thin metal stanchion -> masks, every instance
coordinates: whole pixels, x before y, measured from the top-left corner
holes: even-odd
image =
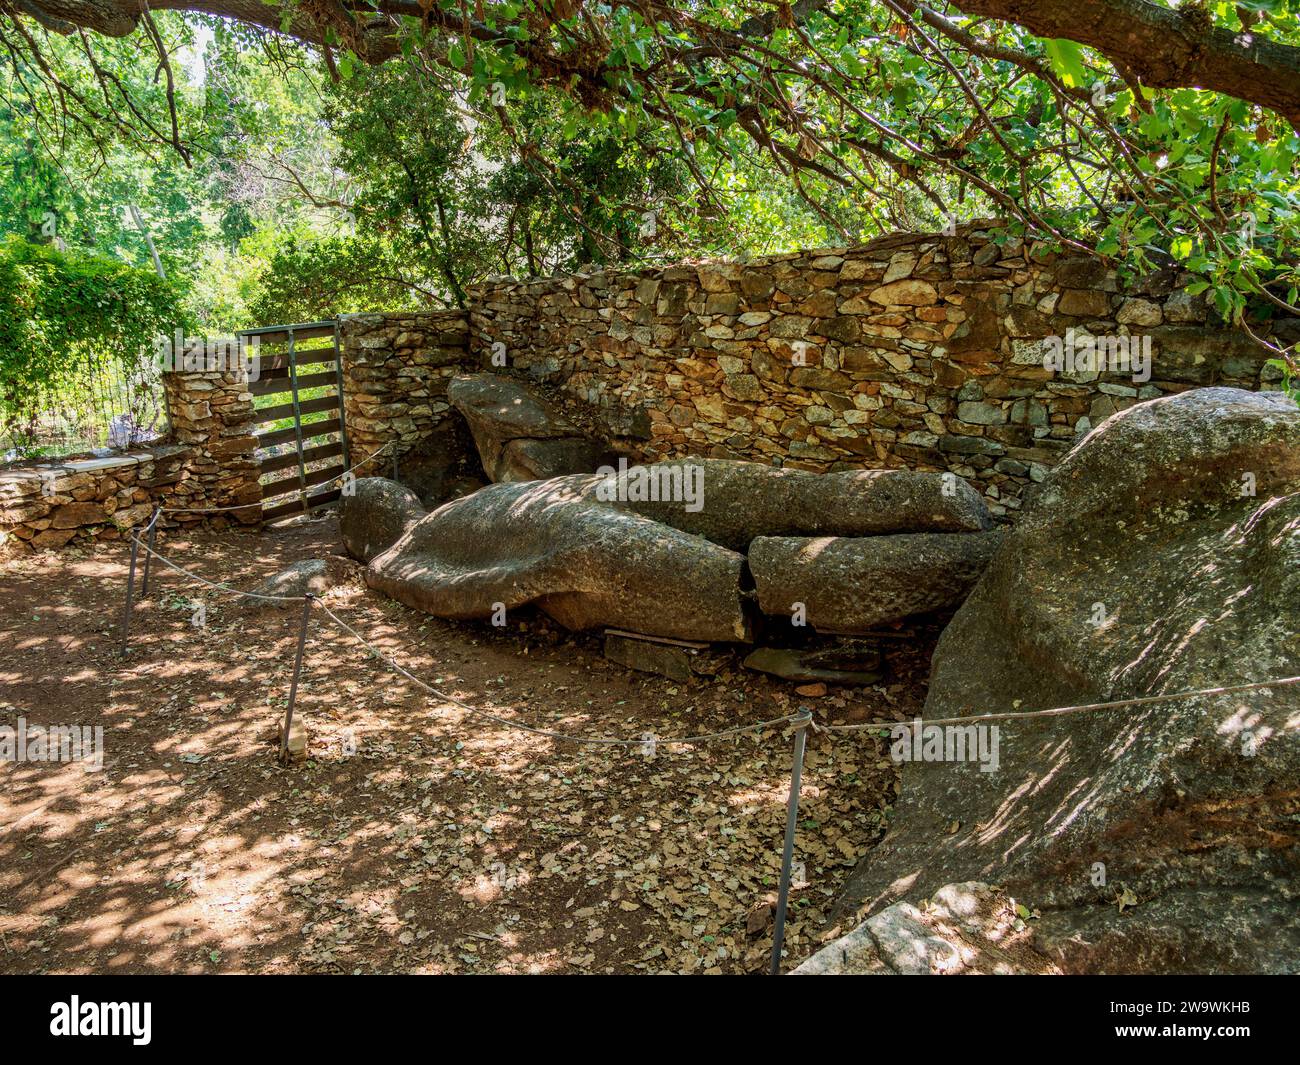
[[[288,745],[305,646],[308,629],[310,613],[314,596],[307,594],[304,600],[299,636],[287,708],[283,727],[279,761],[286,762],[288,754]]]
[[[132,611],[139,542],[137,534],[132,530],[130,534],[131,540],[130,564],[122,624],[121,652],[124,656],[127,652]]]
[[[774,938],[770,970],[770,975],[779,975],[784,936],[788,897],[791,878],[801,779],[807,732],[813,718],[809,711],[803,710],[795,723],[794,744],[791,779],[791,787],[788,805],[781,874],[775,919]]]
[[[150,522],[149,529],[148,541],[142,576],[140,597],[144,600],[148,595],[148,590],[152,557],[156,543],[156,533],[161,507],[156,505]]]

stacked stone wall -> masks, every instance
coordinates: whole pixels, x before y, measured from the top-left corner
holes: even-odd
[[[253,428],[253,399],[246,380],[229,373],[200,371],[162,374],[171,428],[166,441],[108,454],[0,468],[0,552],[61,548],[79,541],[121,539],[130,528],[148,523],[155,507],[176,508],[161,519],[160,527],[171,528],[204,522],[256,524],[261,516],[259,472]]]
[[[350,460],[354,464],[368,459],[386,445],[393,444],[379,468],[362,470],[358,473],[382,473],[391,454],[400,456],[416,450],[445,422],[451,409],[446,401],[447,382],[465,365],[467,358],[468,323],[464,311],[453,310],[425,313],[348,315],[341,319],[339,331],[343,362],[346,425],[349,433]]]
[[[854,248],[809,251],[742,262],[705,262],[627,272],[609,270],[533,280],[496,280],[470,292],[470,350],[477,367],[526,376],[598,413],[602,434],[642,460],[691,455],[736,457],[821,471],[864,466],[951,470],[977,485],[997,515],[1012,516],[1028,491],[1087,431],[1115,412],[1140,400],[1214,383],[1254,389],[1276,386],[1265,352],[1243,334],[1223,327],[1202,301],[1182,292],[1188,278],[1171,269],[1126,286],[1107,266],[1091,258],[1060,256],[1018,239],[996,241],[994,231],[973,224],[950,236],[903,234]],[[1090,337],[1112,354],[1151,351],[1150,378],[1126,369],[1046,368],[1043,356],[1087,347]]]

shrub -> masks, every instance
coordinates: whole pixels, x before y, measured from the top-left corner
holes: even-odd
[[[56,408],[96,409],[100,415],[107,381],[120,382],[128,396],[139,389],[157,336],[185,326],[178,287],[153,273],[103,256],[34,244],[14,236],[0,242],[0,435],[24,451],[34,444],[40,415]]]

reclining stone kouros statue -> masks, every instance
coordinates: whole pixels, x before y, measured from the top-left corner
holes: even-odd
[[[868,630],[881,621],[958,604],[979,576],[998,539],[982,499],[967,483],[950,474],[889,470],[816,474],[733,460],[685,459],[544,479],[493,484],[419,517],[408,492],[380,478],[364,478],[341,506],[341,524],[348,551],[367,564],[366,582],[404,603],[442,617],[481,620],[532,603],[569,629],[617,628],[657,637],[716,642],[749,642],[754,598],[763,610],[788,618],[804,588],[809,626],[847,634]],[[848,596],[825,595],[821,588],[848,573],[869,604],[857,610]],[[782,550],[766,549],[761,568],[745,553],[773,536]]]

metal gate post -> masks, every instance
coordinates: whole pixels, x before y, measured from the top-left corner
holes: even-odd
[[[303,458],[303,441],[294,334],[291,328],[287,330],[288,357],[292,397],[293,414],[298,464],[300,491],[300,500],[304,513],[308,511],[307,498],[307,488],[305,476],[305,464]]]
[[[334,324],[334,345],[336,388],[338,403],[339,423],[343,465],[345,469],[351,468],[346,422],[344,395],[344,383],[341,364],[342,360],[342,352],[340,338],[340,321],[336,318]]]

